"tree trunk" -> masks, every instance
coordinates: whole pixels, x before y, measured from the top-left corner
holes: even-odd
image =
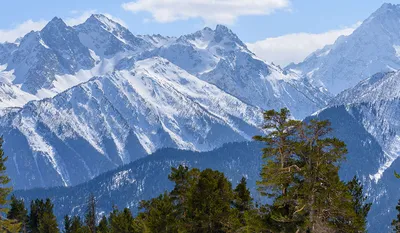
[[[311,207],[310,211],[310,215],[309,220],[310,218],[311,232],[314,233],[315,231],[315,218],[316,212],[314,208],[315,200],[315,194],[313,193],[311,194],[310,207]]]

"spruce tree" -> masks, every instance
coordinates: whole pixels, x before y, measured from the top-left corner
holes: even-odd
[[[103,216],[99,223],[98,227],[97,228],[97,232],[100,233],[109,233],[110,231],[108,221],[106,216]]]
[[[364,195],[363,190],[363,186],[359,180],[355,175],[353,179],[346,184],[349,191],[352,197],[352,202],[353,208],[357,216],[356,221],[351,223],[352,224],[357,226],[360,231],[364,232],[366,231],[367,219],[368,214],[370,209],[372,205],[372,203],[366,203],[368,197]]]
[[[232,231],[240,226],[239,220],[236,217],[232,211],[231,204],[234,198],[234,194],[230,183],[226,178],[223,173],[209,169],[205,169],[201,173],[197,183],[194,188],[191,197],[189,213],[191,214],[191,221],[193,232],[208,232],[212,233],[217,232],[225,232]]]
[[[56,218],[53,212],[53,209],[54,205],[52,204],[50,199],[46,199],[46,203],[45,201],[44,204],[41,208],[39,215],[39,225],[38,227],[39,233],[58,233],[59,231]]]
[[[23,200],[21,200],[17,199],[14,195],[11,198],[11,200],[10,209],[7,214],[7,219],[16,221],[20,223],[21,225],[21,231],[22,233],[26,233],[27,231],[27,229],[28,213]]]
[[[8,210],[7,206],[9,202],[7,199],[8,196],[12,190],[12,188],[7,184],[10,182],[10,178],[6,175],[6,169],[5,162],[6,162],[8,158],[4,155],[3,146],[3,139],[4,138],[0,137],[0,232],[17,232],[20,230],[21,224],[19,223],[15,220],[6,219],[2,216],[4,216],[7,214]]]
[[[64,218],[64,231],[62,232],[67,233],[72,233],[72,228],[71,230],[72,222],[71,218],[67,215],[65,215]]]
[[[232,186],[223,173],[209,169],[200,172],[197,168],[189,170],[187,167],[181,166],[177,168],[173,168],[169,178],[175,182],[175,187],[170,193],[166,192],[158,197],[147,201],[142,201],[140,206],[142,211],[136,219],[134,219],[136,229],[140,229],[140,232],[185,232],[189,233],[204,232],[240,232],[256,230],[256,232],[267,232],[261,230],[262,219],[258,217],[258,212],[252,209],[253,206],[251,197],[246,185],[246,180],[242,179],[235,190],[232,190]],[[110,223],[112,224],[115,214],[110,215]],[[240,213],[243,217],[241,223],[240,219]],[[247,222],[251,223],[251,227],[247,226]]]
[[[177,223],[180,222],[184,223],[187,222],[185,219],[188,215],[187,211],[189,207],[188,206],[190,194],[192,192],[195,185],[200,175],[200,170],[195,168],[190,170],[185,166],[181,165],[177,168],[171,167],[171,174],[168,176],[169,180],[175,183],[174,189],[170,192],[170,197],[177,209],[175,218]]]
[[[139,208],[143,209],[143,213],[139,215],[139,218],[142,218],[151,232],[162,232],[169,233],[178,232],[181,225],[185,225],[185,223],[181,221],[177,220],[176,216],[180,216],[186,211],[181,209],[179,205],[174,205],[173,198],[172,200],[171,195],[166,192],[165,193],[156,198],[154,198],[148,201],[142,201]],[[181,213],[177,213],[178,211],[182,211]]]
[[[57,222],[55,217],[53,213],[45,212],[41,217],[39,224],[39,232],[42,233],[57,233],[59,232]]]
[[[35,199],[37,200],[32,200],[30,206],[30,210],[28,224],[28,232],[31,233],[39,233],[39,225],[40,215],[42,214],[43,204],[44,206],[43,200]]]
[[[90,233],[96,233],[96,200],[93,194],[90,194],[88,198],[87,204],[87,208],[85,218],[85,223],[88,228]]]
[[[54,205],[52,204],[50,198],[45,201],[37,199],[31,202],[30,209],[29,219],[28,224],[28,233],[57,233],[59,232],[56,218],[53,212]]]
[[[70,227],[71,233],[84,233],[88,232],[87,229],[85,229],[83,225],[80,217],[78,216],[73,216],[71,219],[71,229]]]
[[[235,207],[236,208],[242,213],[251,209],[252,207],[252,200],[251,194],[248,188],[247,187],[247,182],[245,177],[242,177],[242,178],[239,183],[234,190],[235,198],[234,203],[233,203]]]
[[[246,177],[242,177],[241,181],[239,183],[234,190],[234,195],[235,195],[233,203],[233,206],[238,210],[239,214],[239,219],[242,225],[246,225],[247,223],[246,218],[249,214],[250,213],[245,213],[252,209],[252,198],[250,192],[247,187]]]
[[[117,210],[119,209],[114,208],[113,212],[110,214],[110,218],[109,222],[110,226],[110,232],[115,233],[137,233],[142,232],[135,227],[135,220],[132,214],[128,208],[126,208],[122,211]],[[163,219],[159,219],[160,222]],[[158,231],[154,231],[152,232],[156,232]],[[159,231],[162,232],[164,231]]]

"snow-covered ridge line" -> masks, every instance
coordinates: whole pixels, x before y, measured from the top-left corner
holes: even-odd
[[[385,153],[380,163],[380,168],[369,175],[376,183],[380,180],[384,172],[391,167],[392,163],[400,156],[400,128],[400,124],[398,116],[400,113],[400,71],[396,72],[384,72],[378,73],[362,81],[354,87],[346,90],[341,93],[332,100],[330,105],[333,106],[345,105],[348,112],[360,121],[360,123],[379,143]],[[358,109],[353,114],[352,109]]]
[[[102,15],[93,15],[80,25],[69,27],[60,18],[54,18],[42,31],[28,33],[17,45],[4,45],[4,52],[10,57],[3,62],[0,55],[0,98],[0,123],[0,130],[7,138],[6,151],[11,157],[9,167],[16,187],[28,188],[40,186],[71,185],[82,182],[110,169],[137,159],[161,148],[170,147],[198,151],[209,151],[229,142],[252,140],[252,136],[258,133],[262,122],[262,110],[288,107],[296,118],[301,119],[325,105],[327,100],[326,94],[303,80],[296,73],[286,72],[276,65],[266,63],[249,51],[244,43],[227,27],[219,25],[214,29],[207,28],[178,38],[159,36],[135,36],[127,29]],[[13,149],[18,144],[19,152]]]
[[[302,62],[298,64],[290,64],[284,69],[289,70],[295,70],[315,86],[327,89],[332,95],[336,95],[345,90],[353,87],[362,80],[366,79],[375,74],[381,72],[395,71],[400,69],[400,60],[398,56],[398,45],[400,45],[400,37],[397,32],[400,30],[400,5],[392,4],[384,4],[360,25],[351,35],[339,37],[333,45],[328,45],[310,55]]]
[[[36,168],[31,167],[22,169],[25,158],[11,151],[7,151],[14,162],[9,166],[11,171],[15,167],[30,173],[32,169],[39,171],[43,159],[50,162],[51,167],[60,179],[60,184],[67,185],[76,184],[77,180],[71,174],[68,159],[59,149],[64,147],[72,149],[77,141],[94,149],[89,161],[99,159],[110,167],[127,163],[163,147],[173,147],[198,151],[209,151],[227,142],[248,140],[258,132],[258,127],[262,122],[262,113],[261,109],[248,105],[218,88],[193,76],[163,58],[151,58],[136,62],[133,69],[129,70],[116,71],[110,74],[93,78],[56,95],[52,98],[31,102],[22,108],[4,115],[0,120],[0,130],[6,133],[16,132],[26,139],[26,145],[29,149]],[[83,169],[79,172],[89,179],[99,174],[98,165],[89,162],[81,152],[75,151],[74,153]],[[41,171],[36,180],[27,179],[32,184],[49,185]],[[8,143],[20,143],[20,138],[14,142],[12,134],[7,134]],[[128,149],[133,146],[142,149],[135,151]]]

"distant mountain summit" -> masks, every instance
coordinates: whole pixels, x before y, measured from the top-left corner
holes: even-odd
[[[82,24],[76,26],[75,28],[81,41],[85,46],[94,51],[97,56],[106,57],[112,57],[118,53],[125,52],[138,53],[151,48],[153,45],[140,38],[135,36],[126,28],[103,15],[99,14],[95,14],[90,17]]]
[[[1,113],[8,107],[21,107],[29,101],[52,97],[95,76],[102,76],[117,70],[130,69],[135,61],[156,57],[163,57],[198,78],[215,85],[224,91],[240,99],[249,104],[265,109],[288,107],[296,118],[302,118],[324,106],[328,98],[325,93],[314,87],[308,81],[304,82],[295,73],[285,72],[278,67],[264,62],[251,53],[243,42],[229,28],[218,24],[214,30],[208,27],[194,33],[182,36],[178,38],[155,35],[136,36],[123,26],[101,14],[93,14],[84,23],[70,28],[59,18],[55,17],[40,32],[31,32],[21,39],[18,44],[0,44],[0,80],[1,84],[0,95],[4,97],[0,102]]]
[[[301,80],[296,73],[283,71],[280,67],[266,63],[254,55],[240,39],[229,29],[225,26],[217,25],[215,30],[207,27],[194,33],[182,36],[177,39],[149,52],[145,52],[142,56],[146,58],[158,56],[166,59],[177,65],[188,72],[207,82],[215,85],[221,89],[250,104],[266,109],[277,109],[285,107],[289,108],[296,118],[303,118],[325,105],[329,97],[325,92],[321,91],[313,86],[306,80]]]
[[[400,5],[388,4],[384,4],[359,26],[351,35],[338,38],[336,42],[312,54],[299,64],[290,64],[286,69],[303,75],[309,82],[315,86],[323,88],[335,95],[348,88],[354,87],[358,82],[379,72],[384,72],[398,70],[400,66],[400,27]]]

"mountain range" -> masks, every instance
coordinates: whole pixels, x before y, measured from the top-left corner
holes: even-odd
[[[310,55],[302,62],[298,64],[291,64],[284,69],[295,72],[309,80],[315,86],[321,88],[327,91],[332,95],[336,95],[346,89],[353,87],[359,82],[379,72],[397,71],[400,67],[400,36],[398,32],[400,29],[400,5],[385,3],[380,8],[364,21],[350,36],[340,36],[333,45],[328,45]]]
[[[246,141],[259,131],[262,123],[262,111],[267,109],[289,107],[296,118],[303,118],[327,104],[327,96],[293,73],[285,71],[256,57],[236,35],[225,26],[219,25],[213,30],[209,28],[177,38],[154,36],[135,36],[122,26],[102,15],[93,15],[80,25],[69,27],[60,18],[54,18],[40,32],[32,32],[23,37],[18,44],[3,44],[10,54],[3,62],[0,96],[5,96],[0,103],[0,130],[7,139],[4,148],[10,159],[8,169],[16,188],[26,188],[75,185],[93,178],[103,172],[135,160],[159,149],[168,147],[198,151],[210,151],[228,142]]]
[[[16,189],[37,189],[15,192],[26,199],[50,196],[55,202],[58,216],[70,213],[81,214],[85,197],[90,193],[96,193],[101,213],[109,213],[112,201],[120,207],[130,206],[134,212],[139,200],[149,198],[171,188],[167,175],[171,167],[183,163],[193,167],[218,169],[222,171],[235,183],[243,176],[247,177],[254,197],[258,196],[255,185],[261,164],[260,152],[262,145],[250,141],[253,135],[262,133],[263,111],[287,107],[296,119],[309,120],[315,118],[332,121],[333,135],[345,141],[349,150],[347,160],[342,164],[340,174],[346,181],[356,175],[361,179],[369,199],[373,204],[369,217],[369,232],[385,232],[390,223],[398,197],[399,187],[393,174],[399,168],[400,142],[400,80],[400,5],[384,4],[361,24],[351,35],[340,37],[335,43],[313,53],[299,64],[291,64],[282,69],[259,58],[226,26],[218,25],[215,29],[207,28],[181,37],[167,37],[160,35],[134,35],[126,28],[102,15],[93,15],[82,24],[73,27],[67,26],[60,18],[54,18],[40,31],[29,33],[17,42],[0,44],[0,131],[5,139],[4,149],[9,158],[7,170]]]

